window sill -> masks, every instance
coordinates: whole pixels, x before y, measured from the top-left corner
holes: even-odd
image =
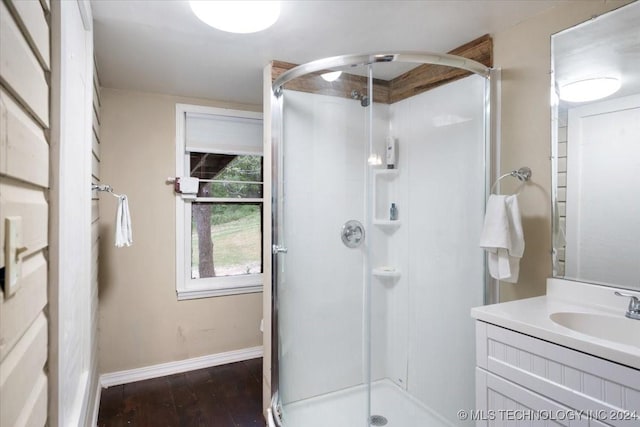
[[[245,288],[221,289],[210,289],[188,290],[177,291],[178,297],[178,301],[183,301],[193,299],[216,297],[220,297],[232,295],[252,294],[258,292],[262,292],[262,285],[258,285],[254,286],[249,286]]]
[[[251,293],[258,293],[263,291],[263,286],[261,285],[221,289],[209,289],[187,290],[177,290],[177,296],[179,301],[183,300],[198,299],[203,298],[224,296],[237,295]]]
[[[185,285],[177,287],[177,296],[178,300],[184,300],[234,295],[263,292],[263,287],[262,274],[257,274],[253,275],[244,275],[232,277],[227,277],[189,280]]]

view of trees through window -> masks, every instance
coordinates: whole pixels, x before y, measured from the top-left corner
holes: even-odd
[[[262,273],[262,156],[252,155],[235,155],[204,153],[190,153],[190,164],[191,176],[201,179],[197,201],[192,203],[192,239],[191,252],[192,278],[218,277]],[[216,200],[200,199],[211,198]]]

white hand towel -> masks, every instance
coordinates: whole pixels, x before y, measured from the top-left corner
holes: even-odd
[[[118,203],[116,215],[115,247],[131,246],[133,242],[132,238],[131,219],[128,204],[128,200],[126,195],[121,195],[118,199]]]
[[[488,253],[488,265],[490,275],[499,280],[511,283],[516,283],[519,275],[519,261],[523,255],[525,246],[520,214],[516,195],[509,196],[491,195],[487,203],[484,225],[479,245]]]
[[[505,200],[507,207],[509,221],[510,237],[511,246],[509,249],[509,255],[519,259],[523,256],[525,248],[524,236],[522,226],[521,217],[517,195],[510,195],[505,198]]]

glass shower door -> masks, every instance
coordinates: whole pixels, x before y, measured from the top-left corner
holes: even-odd
[[[350,98],[285,89],[281,96],[283,127],[277,162],[280,176],[276,197],[278,220],[275,242],[287,250],[276,255],[277,280],[278,352],[278,389],[283,425],[290,426],[368,426],[369,385],[368,315],[367,291],[368,283],[368,206],[369,106],[365,98],[369,93],[366,79],[361,91]]]

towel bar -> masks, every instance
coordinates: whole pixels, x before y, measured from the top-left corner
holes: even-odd
[[[116,194],[113,190],[113,188],[109,185],[103,184],[105,185],[92,184],[91,189],[93,191],[98,191],[107,192],[111,194],[115,197],[120,198],[121,196],[122,195]]]

